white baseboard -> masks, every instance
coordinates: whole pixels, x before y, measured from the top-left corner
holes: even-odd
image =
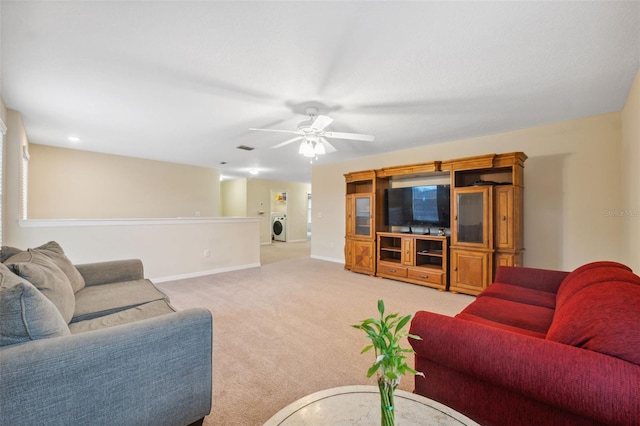
[[[296,240],[288,240],[284,243],[297,243],[310,241],[307,239],[298,239]],[[273,241],[268,241],[270,242],[261,242],[260,245],[269,245],[273,244]],[[283,241],[278,241],[278,243],[281,243]]]
[[[309,256],[314,259],[322,260],[337,263],[344,264],[344,259],[339,259],[326,257],[314,255]]]
[[[201,271],[190,273],[171,276],[156,278],[151,278],[150,280],[155,283],[165,282],[198,277],[207,275],[211,275],[220,273],[233,271],[252,268],[261,266],[260,262],[253,264],[249,264],[223,268]]]

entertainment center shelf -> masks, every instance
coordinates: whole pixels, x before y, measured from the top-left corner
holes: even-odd
[[[378,232],[378,254],[377,258],[378,264],[377,276],[404,281],[435,288],[444,291],[447,286],[448,237],[444,236]]]
[[[345,269],[355,272],[403,281],[449,291],[477,295],[491,283],[498,266],[522,266],[524,249],[523,238],[524,163],[528,157],[522,152],[511,152],[387,167],[375,170],[358,171],[345,174],[346,186]]]

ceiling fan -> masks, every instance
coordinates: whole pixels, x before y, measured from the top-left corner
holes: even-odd
[[[325,115],[317,115],[318,109],[312,107],[305,110],[310,119],[298,123],[297,130],[286,130],[270,129],[250,128],[250,130],[288,133],[296,134],[297,136],[280,143],[271,147],[273,149],[279,148],[284,146],[301,140],[302,142],[300,146],[299,153],[307,157],[313,157],[319,155],[338,151],[326,138],[333,139],[345,139],[372,142],[375,136],[369,135],[352,133],[336,132],[329,132],[324,130],[334,119]]]

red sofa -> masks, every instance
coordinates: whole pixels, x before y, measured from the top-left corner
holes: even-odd
[[[640,278],[624,265],[613,262],[595,262],[581,266],[572,273],[521,267],[500,267],[492,284],[472,303],[454,318],[423,311],[417,312],[411,323],[410,333],[420,336],[422,340],[409,340],[415,351],[416,369],[424,373],[425,377],[415,376],[415,393],[434,399],[462,413],[483,425],[640,425]]]

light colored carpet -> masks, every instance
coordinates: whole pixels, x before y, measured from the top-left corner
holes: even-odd
[[[473,301],[473,297],[445,292],[414,285],[344,271],[343,265],[310,258],[305,248],[299,253],[290,254],[291,258],[265,264],[260,267],[190,279],[161,283],[157,286],[167,293],[176,309],[203,307],[209,309],[214,316],[213,395],[213,411],[205,420],[205,425],[261,425],[281,408],[308,394],[331,387],[359,384],[375,385],[375,380],[366,378],[366,371],[373,362],[373,353],[360,354],[360,350],[369,343],[363,332],[349,326],[377,314],[377,299],[384,299],[388,313],[410,314],[423,309],[452,316]],[[404,376],[399,389],[413,391],[413,376]]]
[[[274,241],[270,244],[261,246],[260,257],[261,264],[264,265],[290,259],[302,257],[310,257],[311,245],[311,240],[299,242],[282,242]]]

